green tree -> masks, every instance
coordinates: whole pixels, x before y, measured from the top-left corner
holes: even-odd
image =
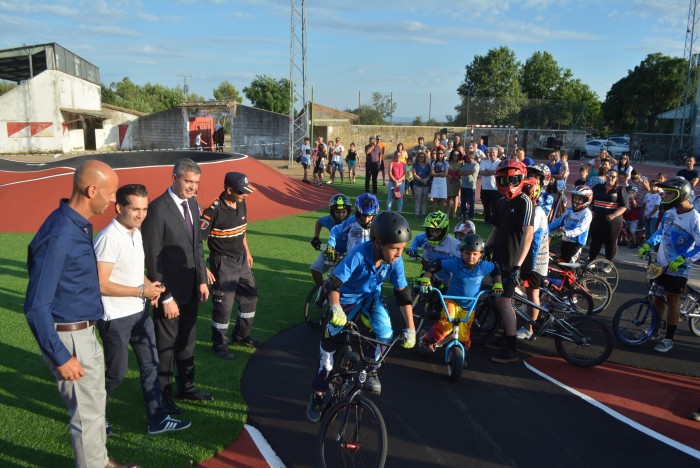
[[[688,68],[688,63],[686,59],[666,56],[660,53],[654,53],[648,55],[644,60],[624,77],[612,85],[602,106],[603,116],[610,127],[620,131],[655,131],[660,126],[657,115],[682,105],[680,98],[685,89],[686,76]],[[689,95],[690,102],[694,102],[695,88],[693,85]],[[697,75],[691,77],[691,83],[696,83]]]
[[[277,80],[267,75],[257,75],[250,85],[244,88],[243,92],[248,100],[256,107],[262,109],[283,114],[289,114],[290,88],[289,80],[284,78]]]
[[[374,92],[372,95],[372,104],[362,104],[359,108],[353,109],[347,109],[344,111],[356,114],[359,116],[359,124],[364,125],[379,125],[386,124],[387,122],[386,118],[392,115],[395,111],[397,106],[397,102],[392,102],[390,95]]]
[[[173,88],[167,87],[163,85],[147,83],[142,86],[135,84],[127,76],[118,82],[113,82],[108,86],[102,85],[101,90],[102,102],[147,113],[153,113],[176,107],[184,102],[184,95],[181,88],[177,87]],[[204,101],[204,98],[191,92],[188,96],[188,101]]]
[[[392,101],[391,95],[383,94],[379,92],[374,92],[372,95],[372,102],[371,106],[375,111],[379,112],[383,119],[385,119],[393,115],[397,107],[397,103]]]
[[[242,102],[242,98],[239,93],[237,89],[228,80],[224,80],[226,81],[221,82],[218,87],[213,90],[213,95],[214,99],[221,101],[233,101]]]
[[[516,59],[515,54],[510,48],[503,46],[491,50],[484,56],[476,55],[471,63],[465,67],[465,77],[463,83],[458,87],[457,92],[462,101],[455,109],[457,113],[453,121],[458,125],[462,125],[474,123],[481,124],[501,124],[512,123],[523,103],[525,96],[521,88],[519,77],[520,64]]]
[[[567,69],[562,69],[550,53],[537,51],[528,58],[523,65],[520,75],[520,82],[522,91],[526,94],[529,99],[554,99],[556,91],[560,85],[571,77],[571,71]]]
[[[7,81],[0,80],[0,95],[4,94],[17,86],[15,83]]]

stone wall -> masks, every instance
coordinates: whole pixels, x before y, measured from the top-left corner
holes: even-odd
[[[188,136],[187,119],[186,110],[182,108],[174,108],[148,115],[143,116],[129,124],[129,139],[132,147],[125,146],[121,149],[176,149],[187,148],[189,144]]]
[[[235,114],[232,118],[231,151],[246,154],[257,158],[276,159],[289,159],[289,116],[242,105],[237,105]]]

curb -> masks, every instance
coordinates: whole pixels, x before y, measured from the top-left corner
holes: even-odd
[[[237,439],[212,458],[203,462],[198,466],[202,468],[221,468],[234,467],[257,468],[285,468],[284,464],[274,451],[258,429],[246,424]]]

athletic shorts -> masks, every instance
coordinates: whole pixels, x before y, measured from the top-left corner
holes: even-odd
[[[681,294],[685,292],[685,288],[687,283],[687,278],[679,276],[672,276],[665,273],[656,279],[658,285],[662,287],[664,292],[672,294]]]
[[[523,286],[527,288],[534,289],[540,289],[543,279],[542,275],[534,271],[528,274],[530,275],[522,276],[521,274],[521,278],[523,281]]]
[[[304,169],[307,170],[308,170],[310,165],[309,164],[309,163],[302,162],[301,164]]]
[[[353,167],[356,166],[357,162],[356,160],[347,160],[347,164],[349,167]]]

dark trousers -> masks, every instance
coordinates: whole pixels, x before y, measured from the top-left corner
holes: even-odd
[[[172,384],[175,368],[177,368],[177,388],[180,393],[193,391],[195,387],[194,380],[195,376],[194,353],[196,341],[196,327],[198,303],[198,293],[194,291],[189,302],[182,304],[178,304],[180,316],[170,319],[165,318],[162,305],[155,309],[153,315],[158,355],[160,361],[159,372],[159,379],[161,391],[169,397],[172,393]]]
[[[370,181],[370,177],[372,181],[372,193],[376,195],[377,193],[377,180],[379,169],[379,163],[375,162],[367,161],[366,165],[365,188],[365,192],[369,193]]]
[[[229,342],[227,335],[234,302],[238,304],[238,313],[233,332],[233,341],[240,341],[250,337],[257,304],[258,294],[254,276],[248,265],[247,256],[243,254],[238,256],[211,255],[209,259],[209,266],[216,280],[211,289],[211,293],[213,305],[212,316],[212,350],[217,351],[225,350]]]
[[[138,364],[142,391],[149,424],[158,424],[168,415],[163,408],[160,386],[158,380],[159,363],[153,322],[149,314],[148,305],[143,311],[126,317],[106,321],[102,320],[98,321],[97,325],[103,344],[106,365],[105,384],[108,399],[124,379],[128,366],[128,346],[131,345]]]
[[[467,219],[473,219],[474,215],[475,189],[462,187],[461,189],[460,202],[460,211],[462,219],[469,218]],[[468,212],[466,207],[467,203],[469,205]]]
[[[490,224],[492,219],[495,217],[495,210],[497,202],[500,197],[500,193],[496,190],[483,190],[483,188],[480,192],[480,196],[483,207],[484,215],[484,221]]]
[[[617,242],[619,234],[623,224],[623,218],[620,216],[611,221],[606,220],[606,215],[594,214],[591,223],[589,233],[590,239],[589,260],[594,260],[598,255],[603,245],[605,246],[605,258],[611,261],[613,261],[617,253]]]

